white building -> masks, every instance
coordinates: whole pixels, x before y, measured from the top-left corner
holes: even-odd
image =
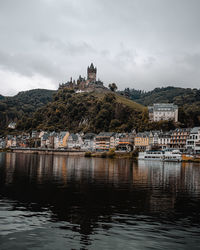
[[[188,151],[192,151],[196,153],[200,153],[200,127],[194,127],[191,131],[189,137],[186,142],[186,147]]]
[[[158,143],[161,148],[162,146],[162,149],[168,148],[170,147],[171,139],[171,133],[169,132],[164,132],[160,133],[158,140]]]
[[[176,122],[178,122],[178,106],[173,104],[174,103],[155,103],[157,104],[153,104],[153,106],[148,106],[149,116],[149,120],[157,122],[163,120],[172,120]]]
[[[78,133],[76,134],[71,133],[68,138],[67,143],[67,147],[70,149],[74,149],[72,148],[76,149],[74,148],[79,149],[77,148],[81,149],[83,144],[84,144],[84,143],[81,137]]]
[[[159,141],[158,143],[159,139],[159,136],[161,132],[159,131],[150,131],[149,136],[149,145],[151,146],[155,146],[159,144]]]
[[[8,128],[13,129],[17,128],[16,127],[16,123],[15,122],[11,122],[10,124],[9,122]]]
[[[81,148],[81,149],[89,151],[93,151],[95,148],[95,136],[97,136],[93,133],[87,133],[82,137],[83,141],[83,144]]]
[[[5,148],[6,146],[6,142],[4,138],[0,138],[0,148]]]

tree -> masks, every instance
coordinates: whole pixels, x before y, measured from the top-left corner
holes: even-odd
[[[115,92],[117,89],[117,85],[114,83],[110,84],[109,85],[108,87],[109,87],[111,91]]]

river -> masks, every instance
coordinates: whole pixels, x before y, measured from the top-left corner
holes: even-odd
[[[191,249],[200,249],[200,164],[186,163],[134,162],[128,159],[112,159],[73,157],[11,153],[0,153],[0,249],[21,249],[43,249],[47,250],[68,249],[162,249]]]

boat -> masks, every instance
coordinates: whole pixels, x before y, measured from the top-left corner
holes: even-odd
[[[166,150],[154,151],[148,150],[150,151],[140,152],[139,153],[138,160],[156,160],[161,161],[178,162],[182,161],[182,157],[180,151],[178,150]]]

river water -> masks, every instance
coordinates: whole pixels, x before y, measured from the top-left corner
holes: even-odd
[[[21,249],[46,249],[50,250],[65,249],[169,249],[200,249],[200,164],[184,163],[134,162],[128,159],[110,159],[75,157],[4,153],[0,153],[0,249]]]

